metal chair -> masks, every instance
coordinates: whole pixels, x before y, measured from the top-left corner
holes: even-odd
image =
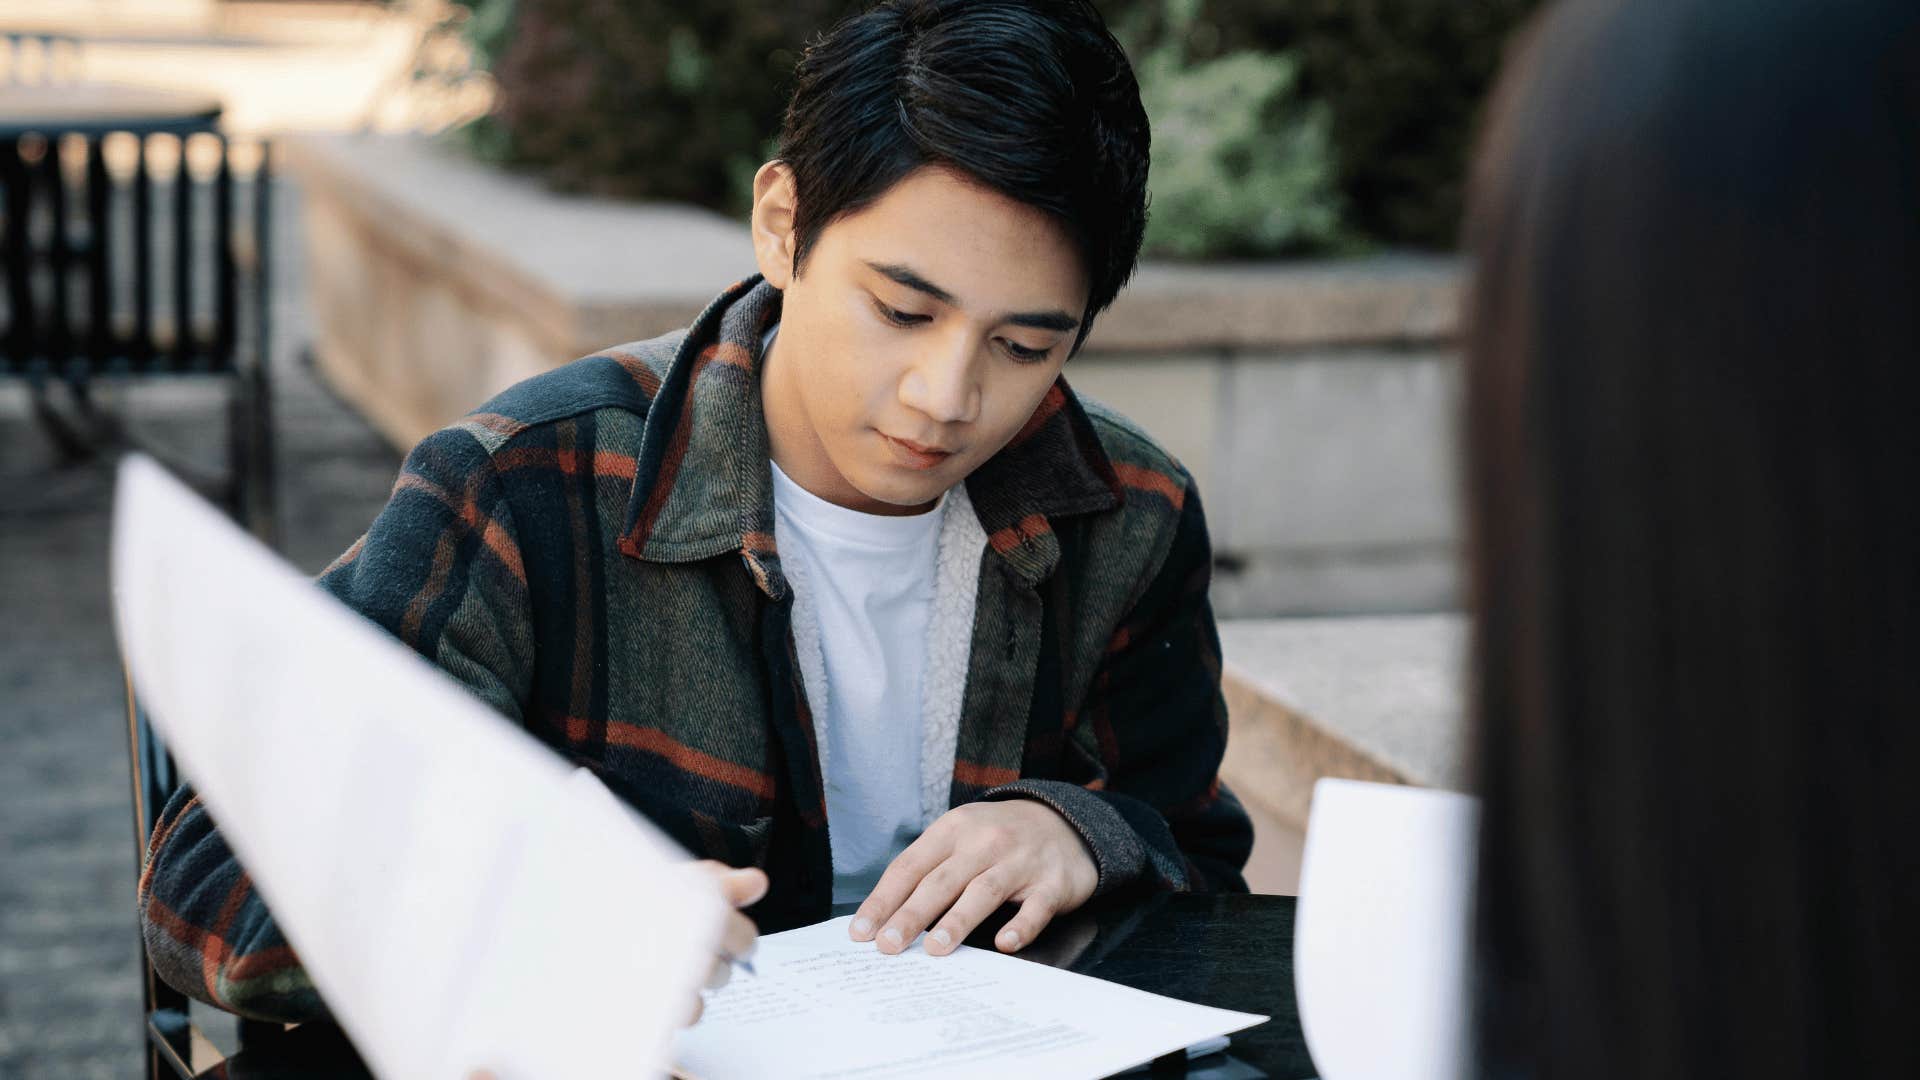
[[[188,997],[157,978],[142,942],[140,954],[144,1038],[147,1080],[193,1076],[194,1044],[198,1035],[191,1022]],[[128,677],[126,684],[127,724],[135,837],[136,877],[144,868],[145,853],[160,812],[178,784],[172,758],[145,720]]]
[[[269,543],[274,539],[272,433],[268,371],[271,178],[269,146],[258,143],[258,165],[249,176],[236,176],[236,145],[202,118],[130,128],[77,126],[51,131],[7,131],[0,141],[0,319],[0,378],[25,379],[33,391],[35,415],[65,460],[75,461],[138,445],[120,418],[100,409],[91,392],[97,383],[159,378],[215,379],[229,384],[225,474],[191,466],[176,455],[142,446],[190,480],[215,491],[239,522]],[[65,390],[68,407],[56,403],[54,390]],[[242,201],[252,226],[242,230]]]
[[[142,942],[140,952],[146,1080],[295,1080],[311,1076],[349,1080],[370,1075],[340,1029],[324,1022],[293,1027],[236,1017],[235,1052],[227,1057],[195,1022],[188,997],[157,978]],[[126,682],[127,726],[136,852],[136,873],[143,869],[146,851],[160,812],[180,783],[171,755],[149,723],[128,678]]]

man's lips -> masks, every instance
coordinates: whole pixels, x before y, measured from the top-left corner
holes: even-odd
[[[954,454],[952,450],[895,437],[881,433],[881,437],[893,448],[896,458],[903,464],[915,469],[929,469],[943,462]]]

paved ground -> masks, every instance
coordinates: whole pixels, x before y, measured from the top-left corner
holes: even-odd
[[[110,465],[57,468],[50,449],[28,416],[25,390],[0,383],[0,1040],[0,1077],[128,1077],[139,1070],[137,929],[131,900],[135,874],[121,675],[111,627],[107,564]],[[352,541],[383,502],[398,465],[397,455],[314,381],[295,360],[304,336],[294,192],[281,185],[275,254],[278,291],[274,355],[283,545],[293,563],[315,572]],[[202,388],[172,387],[122,400],[123,410],[141,434],[201,462],[220,460],[220,395]]]

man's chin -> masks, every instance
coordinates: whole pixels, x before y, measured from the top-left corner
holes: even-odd
[[[940,483],[930,476],[920,478],[919,482],[900,482],[891,478],[876,478],[854,485],[867,498],[892,508],[898,512],[907,513],[925,507],[939,499],[945,492],[948,486]]]

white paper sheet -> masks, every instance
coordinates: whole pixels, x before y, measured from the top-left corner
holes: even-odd
[[[678,1039],[677,1060],[682,1073],[700,1080],[754,1080],[765,1077],[822,1078],[1046,1078],[1105,1077],[1198,1042],[1259,1024],[1268,1018],[1179,1001],[966,945],[946,956],[930,956],[917,943],[898,956],[848,938],[850,916],[760,938],[754,961],[757,977],[737,972],[729,986],[708,996],[705,1016]]]
[[[1303,857],[1294,954],[1296,997],[1305,1040],[1323,1080],[1447,1080],[1464,1075],[1467,1005],[1466,959],[1479,802],[1462,794],[1324,778],[1315,785]]]
[[[421,658],[314,587],[148,460],[134,457],[122,464],[114,518],[112,570],[119,634],[133,680],[155,723],[342,1025],[378,1075],[400,1078],[462,1077],[482,1066],[502,1079],[644,1075],[663,1071],[672,1039],[711,960],[726,907],[713,886],[676,848],[589,774],[574,770]]]

